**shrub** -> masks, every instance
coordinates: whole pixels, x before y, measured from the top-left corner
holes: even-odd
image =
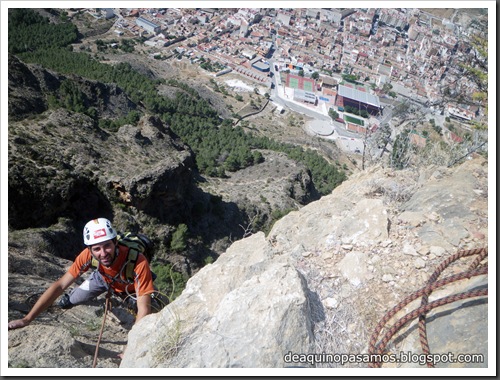
[[[171,264],[166,264],[155,262],[151,264],[151,270],[156,274],[155,285],[159,292],[171,302],[181,294],[186,284],[186,280],[182,273],[180,273],[174,270]]]
[[[187,247],[188,227],[184,224],[180,224],[175,231],[172,236],[171,247],[172,250],[176,252],[180,252],[184,251]]]

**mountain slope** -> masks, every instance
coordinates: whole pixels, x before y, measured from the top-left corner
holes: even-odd
[[[284,367],[292,365],[309,366],[308,362],[292,363],[285,361],[287,353],[367,353],[370,336],[386,312],[413,292],[424,286],[438,265],[459,251],[486,247],[488,234],[487,183],[487,162],[479,157],[455,168],[431,167],[417,171],[395,171],[377,168],[356,175],[334,190],[332,194],[289,214],[277,222],[267,237],[260,233],[235,243],[214,264],[207,266],[190,279],[183,294],[158,314],[147,317],[131,330],[127,349],[120,367]],[[487,367],[487,296],[455,302],[451,306],[433,309],[428,315],[428,335],[432,353],[452,352],[456,354],[470,351],[484,355],[485,363],[461,363],[460,366]],[[487,286],[487,274],[462,281],[455,281],[432,294],[432,298]],[[414,324],[406,325],[389,349],[397,353],[402,347],[415,353],[421,353]],[[446,266],[442,277],[468,270],[474,257],[469,257]],[[344,367],[367,367],[367,362],[350,362]],[[318,366],[342,366],[338,363],[314,363]],[[416,367],[426,364],[413,362],[398,365]],[[415,301],[401,311],[411,311]],[[456,366],[441,362],[439,366]]]

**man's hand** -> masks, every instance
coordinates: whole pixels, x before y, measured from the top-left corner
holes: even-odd
[[[19,320],[14,320],[8,323],[8,330],[20,328],[24,327],[30,324],[30,323],[28,320],[24,319],[17,319]]]
[[[12,329],[21,328],[27,326],[33,320],[42,312],[48,308],[55,300],[58,297],[76,280],[68,271],[63,276],[54,282],[41,296],[37,301],[28,314],[23,318],[19,320],[15,320],[8,323],[8,330]]]

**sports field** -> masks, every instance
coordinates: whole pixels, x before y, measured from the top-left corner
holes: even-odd
[[[299,87],[299,82],[298,78],[293,77],[289,77],[289,87],[296,89],[300,88]]]
[[[303,85],[303,89],[306,91],[313,92],[313,83],[309,81],[304,81]]]
[[[286,79],[286,86],[291,88],[298,89],[310,92],[314,92],[314,80],[307,78],[290,74],[287,74]]]
[[[354,118],[348,115],[344,115],[344,120],[348,122],[349,122],[362,126],[364,126],[364,124],[363,120],[359,120],[361,119]]]

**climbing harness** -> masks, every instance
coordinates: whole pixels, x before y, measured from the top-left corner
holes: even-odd
[[[140,253],[144,255],[149,263],[151,261],[153,254],[153,244],[147,236],[143,234],[133,234],[129,232],[124,234],[120,233],[117,234],[117,241],[118,245],[125,246],[129,248],[125,262],[125,263],[120,270],[119,277],[129,283],[133,283],[135,278],[134,269]],[[100,262],[92,256],[90,264],[92,268],[98,269]]]

